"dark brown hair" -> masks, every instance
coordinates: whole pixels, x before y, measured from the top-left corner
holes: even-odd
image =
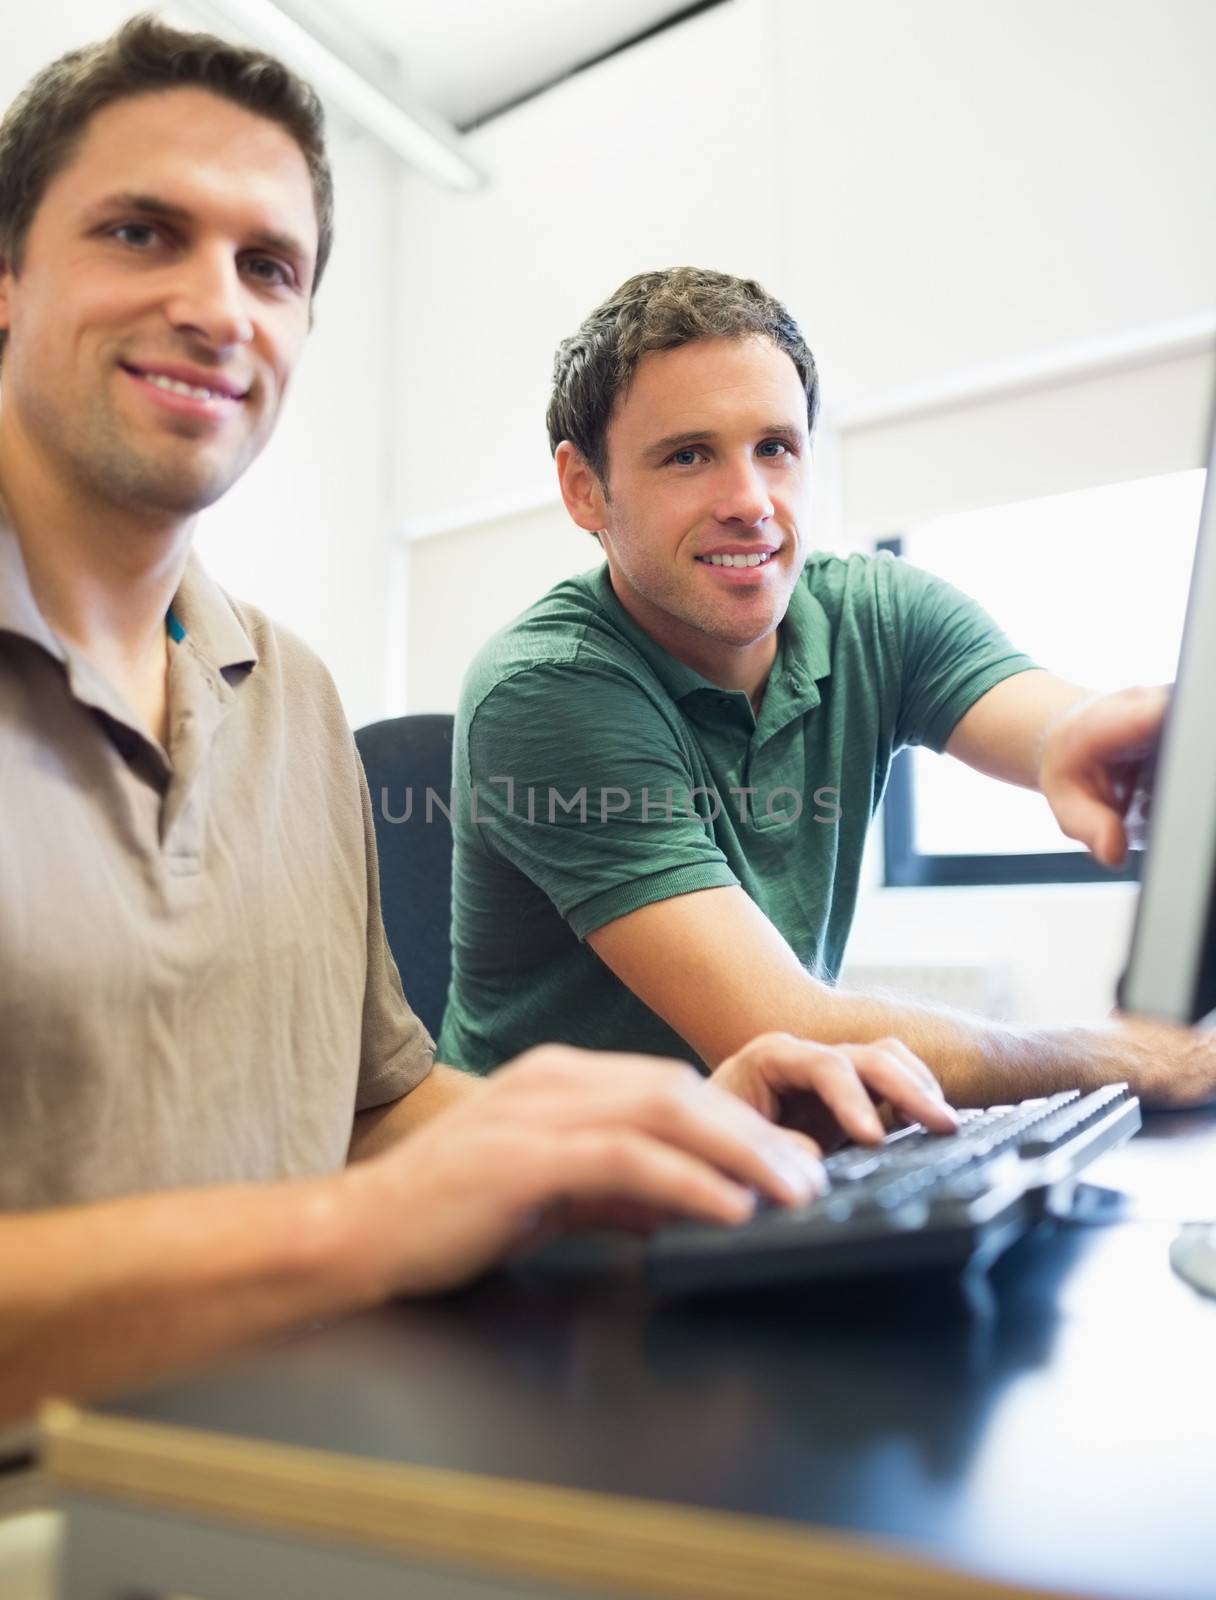
[[[36,75],[12,103],[0,123],[0,265],[19,271],[23,248],[35,214],[51,181],[71,160],[92,117],[107,105],[143,94],[184,87],[201,88],[281,125],[294,137],[305,158],[311,176],[319,236],[312,290],[319,284],[333,241],[333,183],[324,143],[324,113],[316,92],[274,57],[201,33],[179,32],[144,14],[132,18],[107,40],[62,55]]]
[[[704,269],[681,267],[634,275],[588,316],[576,333],[562,342],[556,353],[547,422],[551,451],[565,439],[574,444],[605,486],[607,478],[606,434],[615,403],[627,388],[644,353],[672,349],[703,339],[763,336],[791,357],[806,392],[808,431],[812,433],[818,409],[818,378],[814,359],[789,311],[756,282]]]

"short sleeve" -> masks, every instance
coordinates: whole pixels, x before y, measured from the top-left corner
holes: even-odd
[[[579,939],[635,909],[686,893],[739,882],[711,835],[706,796],[697,794],[691,754],[674,720],[637,679],[609,665],[546,663],[522,669],[497,683],[476,708],[468,727],[469,802],[483,849],[519,870],[542,890]]]
[[[384,930],[381,911],[378,861],[369,794],[361,763],[356,763],[361,791],[367,882],[367,969],[362,1018],[362,1038],[356,1110],[361,1111],[392,1102],[410,1092],[430,1073],[435,1047],[427,1031],[407,1003]]]
[[[1036,668],[1032,659],[1016,649],[984,608],[943,579],[899,559],[891,559],[888,592],[893,627],[901,657],[902,685],[895,746],[920,745],[942,752],[960,718],[987,692],[1007,677]]]

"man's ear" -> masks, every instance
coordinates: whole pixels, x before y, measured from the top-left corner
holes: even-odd
[[[568,441],[562,441],[555,451],[555,461],[561,494],[568,512],[578,526],[589,532],[598,533],[605,528],[607,521],[605,490],[595,472],[575,445]]]

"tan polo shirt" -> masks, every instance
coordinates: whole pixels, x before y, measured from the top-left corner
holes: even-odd
[[[27,1209],[163,1187],[291,1177],[334,1169],[344,1162],[355,1111],[401,1097],[429,1072],[433,1046],[406,1002],[383,932],[370,807],[355,747],[332,681],[312,652],[252,608],[229,600],[192,557],[170,613],[169,750],[151,740],[128,706],[78,651],[53,634],[33,601],[19,543],[0,517],[0,1210]]]

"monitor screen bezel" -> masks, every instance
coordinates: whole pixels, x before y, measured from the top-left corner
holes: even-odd
[[[1216,410],[1214,406],[1203,499],[1176,682],[1161,735],[1153,780],[1148,843],[1127,965],[1119,985],[1118,1000],[1123,1010],[1181,1024],[1204,1022],[1216,1017],[1216,469]]]

